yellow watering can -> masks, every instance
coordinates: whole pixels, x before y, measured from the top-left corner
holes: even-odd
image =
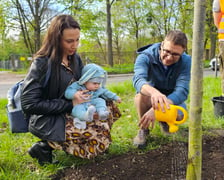
[[[184,123],[186,121],[188,114],[186,110],[182,107],[181,106],[173,105],[171,103],[170,108],[171,109],[167,109],[165,105],[165,112],[162,112],[160,105],[158,110],[155,110],[155,116],[156,120],[167,123],[169,127],[169,131],[170,133],[174,133],[179,130],[177,125]],[[179,121],[179,120],[177,121],[178,110],[182,111],[183,115],[184,115],[183,119]]]

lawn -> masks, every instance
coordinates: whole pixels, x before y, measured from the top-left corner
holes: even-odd
[[[51,164],[43,167],[39,166],[36,160],[34,160],[26,153],[29,147],[39,139],[29,133],[12,134],[10,131],[5,107],[7,103],[7,99],[0,99],[0,175],[0,179],[9,180],[13,179],[24,180],[37,180],[50,179],[49,176],[66,167],[76,167],[93,161],[85,160],[68,155],[63,152],[59,151],[54,152],[60,163],[56,165]],[[136,134],[138,129],[137,124],[138,121],[136,111],[134,107],[133,100],[136,91],[133,89],[131,81],[126,81],[122,83],[110,84],[107,88],[116,93],[121,97],[123,102],[118,105],[121,111],[122,117],[118,121],[114,123],[112,130],[112,136],[113,142],[109,149],[108,153],[97,158],[97,160],[108,159],[112,156],[126,153],[131,151],[134,152],[138,150],[132,145],[132,139]],[[215,128],[224,128],[224,120],[221,118],[214,118],[213,105],[211,99],[212,97],[221,95],[220,82],[221,82],[219,78],[209,77],[205,77],[203,85],[203,101],[202,122],[203,132],[204,134],[208,133],[208,130]],[[161,133],[157,122],[155,127],[152,131],[152,136],[156,137],[155,140],[150,143],[142,153],[147,152],[148,150],[157,148],[159,145],[173,140],[173,139],[185,141],[187,137],[180,136],[178,133],[172,136],[166,136]],[[188,121],[185,124],[180,126],[180,131],[183,131],[188,128]],[[190,98],[186,101],[189,107]]]

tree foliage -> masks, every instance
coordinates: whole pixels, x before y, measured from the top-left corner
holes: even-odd
[[[134,51],[141,46],[162,40],[165,34],[171,29],[179,29],[185,32],[188,36],[190,43],[192,39],[193,0],[160,0],[156,1],[152,0],[131,0],[127,1],[115,0],[107,0],[111,16],[109,19],[106,0],[55,0],[1,0],[3,4],[11,4],[10,8],[0,8],[0,13],[4,14],[0,19],[0,23],[9,22],[0,27],[6,29],[2,31],[6,34],[1,33],[1,38],[6,38],[9,29],[14,29],[14,32],[18,31],[19,35],[17,38],[13,37],[15,41],[23,41],[24,46],[20,51],[28,52],[32,54],[40,47],[42,35],[53,17],[58,14],[64,13],[73,15],[75,19],[77,19],[81,26],[82,31],[80,51],[95,52],[102,52],[102,57],[106,63],[113,64],[113,59],[114,53],[119,58],[122,51]],[[216,40],[215,38],[216,34],[214,28],[210,25],[212,20],[209,16],[211,13],[211,0],[206,0],[208,1],[206,24],[208,24],[205,35],[206,36],[204,44],[207,49],[213,46]],[[5,44],[2,39],[1,45],[5,47]],[[210,50],[215,51],[214,47]],[[112,61],[108,59],[112,57]]]
[[[53,1],[49,0],[11,0],[14,5],[17,13],[15,14],[14,18],[19,21],[19,23],[22,35],[24,39],[24,42],[27,48],[31,54],[35,53],[40,47],[41,41],[41,31],[45,29],[47,24],[51,19],[57,12],[57,11],[53,9]]]

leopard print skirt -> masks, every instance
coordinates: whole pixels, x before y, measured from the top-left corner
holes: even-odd
[[[57,142],[48,141],[49,144],[53,149],[62,150],[70,154],[83,158],[91,159],[104,152],[108,149],[112,141],[111,138],[110,131],[113,124],[121,115],[121,114],[118,108],[112,101],[108,101],[107,103],[108,111],[110,112],[109,116],[107,120],[101,120],[95,119],[91,122],[87,122],[87,128],[85,129],[77,129],[73,124],[73,117],[69,115],[66,116],[67,120],[66,125],[66,141],[61,143]]]

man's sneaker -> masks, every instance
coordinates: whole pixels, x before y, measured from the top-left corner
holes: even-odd
[[[149,134],[149,129],[140,129],[136,137],[134,138],[133,143],[134,145],[141,149],[144,148],[145,148],[145,147],[147,143],[147,137]]]
[[[159,122],[160,126],[162,132],[166,134],[170,134],[169,129],[169,125],[165,122]]]

